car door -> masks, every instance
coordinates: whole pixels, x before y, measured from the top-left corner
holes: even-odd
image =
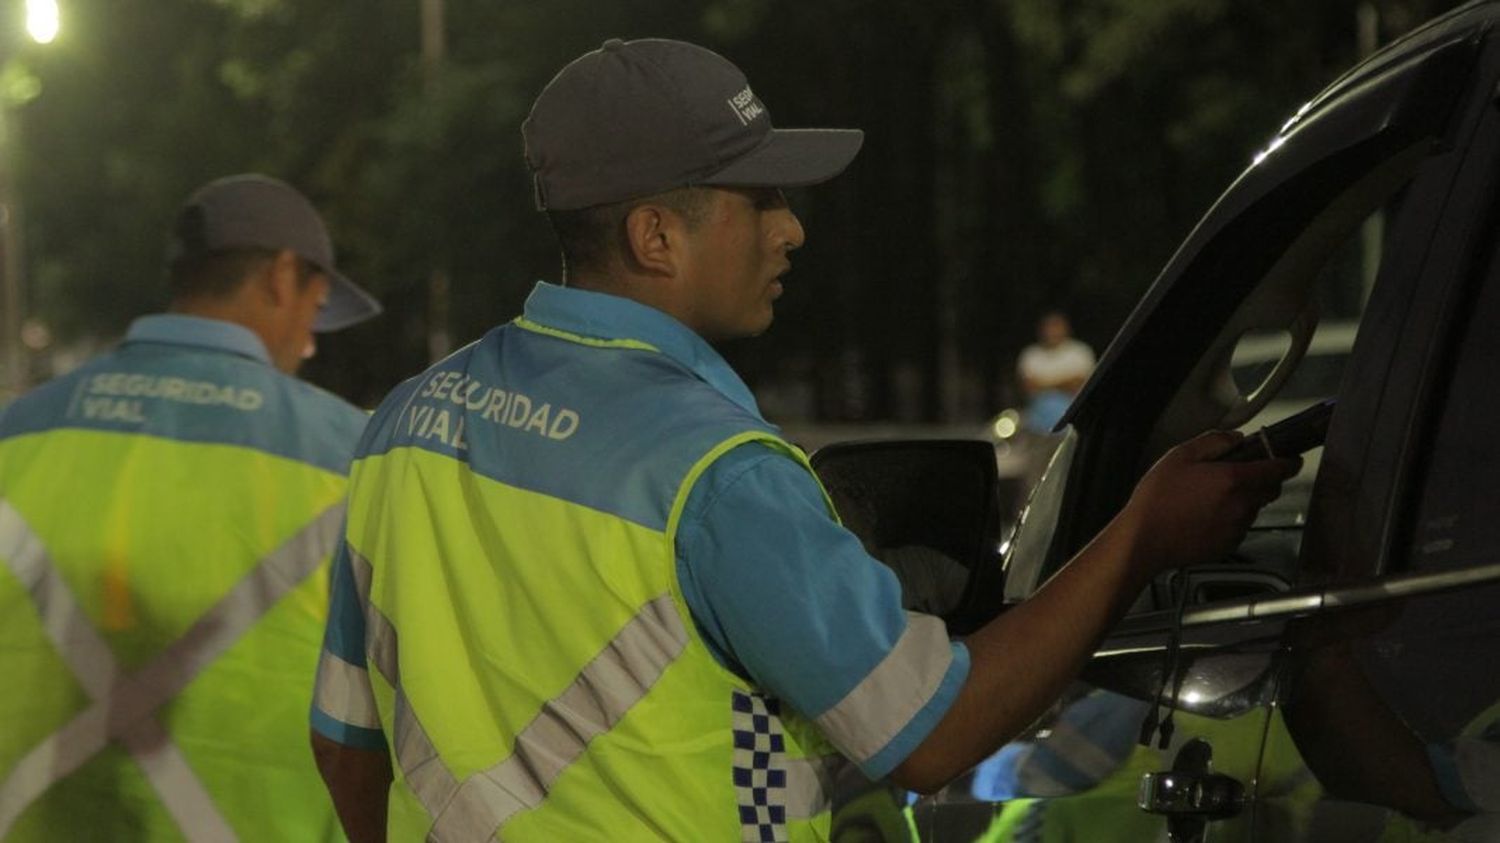
[[[1259,839],[1291,841],[1500,840],[1500,673],[1492,665],[1500,646],[1500,436],[1500,390],[1495,389],[1500,353],[1500,218],[1494,208],[1500,155],[1500,112],[1485,110],[1432,251],[1445,259],[1427,263],[1395,345],[1397,349],[1367,439],[1329,446],[1327,484],[1316,494],[1304,552],[1326,581],[1322,612],[1297,620],[1289,631],[1273,726],[1263,757],[1267,768],[1305,769],[1315,784],[1298,799],[1265,800],[1257,817]]]
[[[1496,76],[1489,7],[1445,19],[1375,57],[1305,107],[1205,217],[1136,309],[1066,420],[1066,437],[1022,517],[1005,563],[1006,600],[1023,600],[1113,517],[1146,467],[1167,447],[1204,429],[1247,425],[1294,375],[1323,323],[1357,324],[1324,454],[1261,518],[1231,558],[1159,578],[1103,643],[1071,691],[1035,726],[959,782],[913,806],[914,828],[922,840],[1274,841],[1262,806],[1315,803],[1321,785],[1296,753],[1262,754],[1268,741],[1289,741],[1276,707],[1286,674],[1288,644],[1323,607],[1325,590],[1340,560],[1308,557],[1311,528],[1356,525],[1368,504],[1359,494],[1337,495],[1348,482],[1333,454],[1353,455],[1361,467],[1382,435],[1381,403],[1422,281],[1473,250],[1448,251],[1450,241],[1476,239],[1462,212],[1444,212],[1474,191],[1458,183],[1488,109]],[[1286,351],[1256,382],[1235,382],[1235,348],[1280,336]],[[1377,459],[1360,481],[1371,484],[1389,467]]]

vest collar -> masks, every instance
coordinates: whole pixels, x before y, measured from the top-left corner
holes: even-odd
[[[631,340],[647,344],[685,367],[743,409],[763,420],[751,390],[722,357],[702,338],[686,326],[662,311],[626,298],[603,293],[538,282],[525,303],[525,319],[559,330],[603,340]]]
[[[144,342],[188,346],[232,353],[270,365],[271,360],[262,340],[252,331],[240,325],[226,321],[182,314],[165,313],[141,317],[133,321],[125,337],[125,343]]]

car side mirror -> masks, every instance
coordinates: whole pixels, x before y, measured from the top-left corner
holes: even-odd
[[[841,443],[824,447],[811,456],[812,465],[828,491],[845,526],[857,535],[870,553],[897,571],[910,606],[914,590],[944,590],[940,612],[951,635],[967,635],[995,616],[1003,608],[1003,574],[999,551],[1001,536],[1000,486],[994,451],[988,442],[973,440],[896,440]]]

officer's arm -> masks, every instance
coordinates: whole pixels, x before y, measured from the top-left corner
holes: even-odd
[[[373,750],[345,746],[312,731],[311,738],[313,754],[320,773],[332,797],[338,817],[351,843],[383,843],[386,839],[386,821],[388,793],[393,778],[389,754],[385,749]]]
[[[1214,558],[1233,548],[1261,506],[1275,498],[1282,480],[1297,470],[1298,461],[1284,460],[1249,463],[1217,463],[1209,461],[1238,440],[1230,434],[1207,434],[1172,450],[1144,477],[1124,510],[1079,554],[1030,599],[1000,615],[965,641],[970,655],[970,671],[962,689],[935,728],[890,775],[894,782],[913,791],[932,792],[988,756],[1036,720],[1064,691],[1103,636],[1157,571]]]

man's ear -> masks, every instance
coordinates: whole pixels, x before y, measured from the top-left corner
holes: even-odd
[[[682,256],[684,226],[677,215],[659,206],[648,203],[633,208],[625,217],[626,258],[646,274],[676,276]]]
[[[275,256],[265,273],[264,282],[272,304],[277,307],[284,306],[295,300],[300,286],[300,260],[291,250],[281,250]]]

